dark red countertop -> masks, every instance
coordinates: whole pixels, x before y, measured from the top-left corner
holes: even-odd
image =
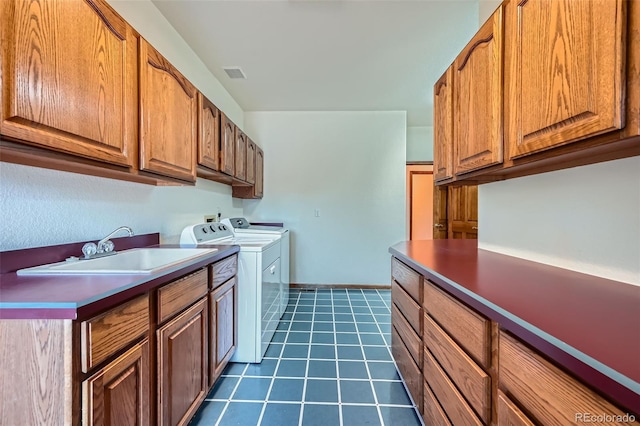
[[[422,274],[427,278],[491,319],[596,389],[636,413],[640,413],[640,286],[618,282],[479,249],[476,240],[424,240],[398,243],[390,248],[390,253]]]
[[[26,267],[60,261],[71,255],[77,255],[82,244],[74,243],[64,245],[7,252],[0,253],[0,319],[84,319],[108,308],[203,267],[209,264],[238,252],[239,246],[220,245],[200,246],[198,248],[217,248],[214,252],[165,268],[153,274],[139,275],[86,275],[64,276],[18,276],[14,271]],[[180,247],[176,245],[158,245],[158,233],[115,240],[118,250],[141,247]]]

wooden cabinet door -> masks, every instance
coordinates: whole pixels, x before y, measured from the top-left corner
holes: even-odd
[[[197,90],[184,76],[149,44],[141,37],[140,44],[140,149],[141,169],[173,178],[194,182],[196,177],[197,111]]]
[[[255,169],[256,145],[251,139],[247,138],[247,143],[246,166],[246,181],[251,184],[255,183],[256,170]]]
[[[454,173],[457,175],[503,162],[502,112],[502,89],[503,49],[502,34],[503,30],[502,9],[501,5],[492,16],[482,27],[457,58],[454,63],[454,115],[456,119],[453,126],[454,140]]]
[[[137,36],[134,30],[102,0],[33,1],[23,0],[4,0],[0,2],[1,46],[0,134],[5,137],[63,152],[122,166],[133,166],[137,151]]]
[[[141,425],[150,425],[149,398],[149,382],[150,378],[149,361],[149,341],[146,339],[141,342],[107,365],[82,383],[83,424],[100,426]]]
[[[222,372],[234,352],[237,345],[237,280],[235,276],[224,284],[215,289],[210,293],[209,300],[210,315],[211,321],[209,325],[210,333],[209,376],[209,386],[212,386]]]
[[[448,187],[435,185],[433,193],[433,224],[434,228],[433,235],[433,239],[446,239],[448,235],[447,220],[448,222],[447,211],[447,205]]]
[[[264,165],[264,156],[262,148],[257,147],[256,152],[256,156],[255,160],[256,164],[256,172],[254,188],[254,198],[263,198],[263,187],[264,169],[263,171]]]
[[[437,181],[453,177],[453,108],[453,67],[449,67],[443,76],[436,83],[434,87],[434,179]]]
[[[207,301],[205,297],[180,315],[157,330],[158,360],[158,380],[157,384],[158,406],[158,425],[185,425],[193,415],[204,398],[208,389],[207,371],[208,359],[208,316]]]
[[[508,129],[506,146],[509,158],[516,158],[624,127],[625,100],[626,16],[627,0],[599,0],[581,1],[547,0],[541,1],[511,2],[507,8],[510,35],[506,44],[510,66],[505,71],[505,95]]]
[[[230,176],[234,176],[235,161],[234,160],[236,126],[228,119],[224,113],[221,113],[221,132],[220,171]]]
[[[246,181],[247,141],[247,136],[241,130],[237,129],[236,131],[235,152],[234,154],[235,158],[235,168],[234,172],[235,177],[241,180]]]
[[[198,93],[198,164],[212,170],[219,171],[220,163],[220,113],[214,104],[201,94],[203,93]]]
[[[448,234],[448,238],[461,239],[477,239],[478,229],[478,206],[477,185],[460,186],[449,187],[447,197],[448,222],[449,226]]]

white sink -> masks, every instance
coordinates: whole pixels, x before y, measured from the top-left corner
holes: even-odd
[[[17,275],[92,275],[115,274],[150,274],[159,270],[196,257],[216,251],[218,249],[190,248],[140,248],[121,251],[109,256],[86,260],[74,260],[55,263],[22,269],[17,271]]]

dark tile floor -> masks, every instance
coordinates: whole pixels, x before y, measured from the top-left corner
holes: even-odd
[[[421,425],[421,420],[398,374],[390,352],[391,337],[390,290],[355,290],[333,289],[310,291],[292,289],[288,306],[261,364],[230,363],[192,420],[191,425],[288,426],[300,425],[309,426],[315,425],[324,426],[393,425],[404,426]]]

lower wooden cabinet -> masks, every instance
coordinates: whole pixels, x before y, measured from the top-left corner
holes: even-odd
[[[534,426],[534,423],[510,400],[503,392],[499,391],[498,393],[497,410],[497,419],[499,425],[514,426]]]
[[[149,357],[149,339],[145,339],[119,357],[102,368],[82,383],[82,412],[83,416],[82,421],[84,425],[118,426],[125,425],[138,425],[142,426],[150,424],[149,412],[149,386],[150,380]]]
[[[209,298],[210,320],[209,328],[210,332],[209,337],[209,384],[211,387],[220,375],[235,351],[237,344],[237,279],[233,277],[222,285],[210,292]]]

